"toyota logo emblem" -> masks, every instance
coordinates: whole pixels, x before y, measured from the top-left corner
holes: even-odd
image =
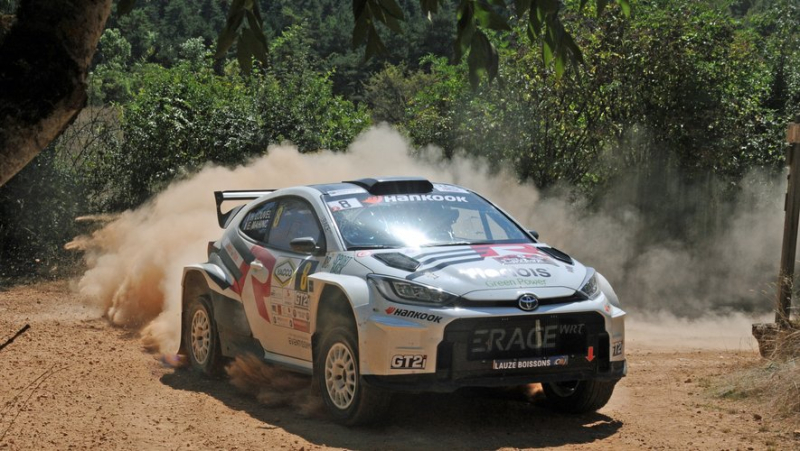
[[[518,305],[521,310],[526,311],[532,311],[536,309],[539,305],[539,301],[534,295],[530,294],[523,294],[518,300]]]

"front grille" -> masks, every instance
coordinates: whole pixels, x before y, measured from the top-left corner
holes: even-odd
[[[566,356],[569,363],[564,367],[530,368],[530,373],[551,373],[561,371],[594,371],[597,365],[607,365],[608,355],[608,336],[605,330],[603,317],[598,313],[530,315],[482,319],[462,319],[451,322],[445,329],[443,340],[438,347],[437,364],[437,377],[450,380],[474,377],[501,377],[520,373],[521,369],[510,373],[493,369],[493,362],[514,359],[524,359]],[[589,347],[593,347],[594,358],[589,360],[586,355]]]
[[[518,307],[518,299],[489,301],[475,301],[459,298],[454,304],[459,307],[470,308],[501,307]],[[546,298],[539,298],[539,305],[552,305],[569,303],[586,301],[588,298],[580,292],[576,291],[573,295],[560,297]]]

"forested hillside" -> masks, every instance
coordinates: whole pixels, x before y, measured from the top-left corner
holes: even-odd
[[[642,246],[664,238],[692,244],[725,226],[719,215],[736,199],[746,175],[756,169],[779,174],[784,165],[784,127],[800,109],[800,6],[791,0],[642,0],[633,2],[633,15],[625,17],[617,4],[610,4],[602,14],[578,13],[578,0],[567,1],[562,18],[584,54],[585,64],[557,77],[551,64],[544,64],[540,48],[526,40],[526,18],[508,17],[512,30],[492,32],[500,57],[498,80],[471,89],[466,61],[452,65],[457,1],[429,18],[423,17],[418,0],[400,0],[406,17],[403,33],[383,33],[388,53],[365,60],[363,48],[352,49],[353,19],[349,4],[332,0],[260,1],[269,43],[269,63],[243,76],[234,51],[221,61],[211,58],[230,2],[223,0],[139,0],[130,15],[112,17],[101,39],[91,76],[89,106],[60,138],[0,190],[0,280],[60,273],[73,259],[62,247],[85,227],[74,219],[82,215],[118,212],[141,205],[173,181],[186,177],[206,164],[235,165],[267,152],[270,145],[291,141],[304,153],[325,149],[344,152],[353,139],[372,125],[388,121],[420,148],[431,144],[441,148],[443,159],[463,154],[487,160],[497,169],[510,169],[520,182],[535,184],[545,195],[559,193],[589,211],[601,208],[618,192],[658,230],[642,238]],[[16,1],[0,0],[0,15],[13,14]]]

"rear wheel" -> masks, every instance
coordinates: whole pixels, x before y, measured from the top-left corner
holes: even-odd
[[[547,405],[554,410],[565,413],[574,413],[576,414],[596,411],[606,405],[612,394],[617,381],[606,381],[586,380],[584,381],[570,381],[547,383],[542,384],[546,399]]]
[[[328,411],[337,422],[347,425],[364,425],[381,419],[386,412],[390,399],[389,394],[381,390],[364,384],[359,370],[357,342],[354,333],[349,327],[338,325],[324,331],[319,349],[315,357],[314,370],[320,393]]]
[[[224,361],[221,351],[217,326],[213,318],[210,302],[204,295],[192,300],[186,311],[184,330],[184,341],[187,345],[189,358],[192,367],[208,376],[218,376],[222,374]]]

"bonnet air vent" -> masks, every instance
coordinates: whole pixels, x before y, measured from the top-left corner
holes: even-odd
[[[411,272],[416,270],[420,266],[420,262],[412,258],[400,253],[381,253],[379,254],[373,254],[373,257],[378,260],[391,267]]]
[[[574,263],[573,259],[565,253],[557,249],[550,247],[539,247],[538,249],[543,252],[558,260],[568,264],[573,265]]]
[[[431,182],[423,178],[417,177],[385,177],[380,179],[368,178],[342,182],[357,185],[366,189],[370,194],[377,195],[406,194],[413,194],[428,193],[434,190]]]

